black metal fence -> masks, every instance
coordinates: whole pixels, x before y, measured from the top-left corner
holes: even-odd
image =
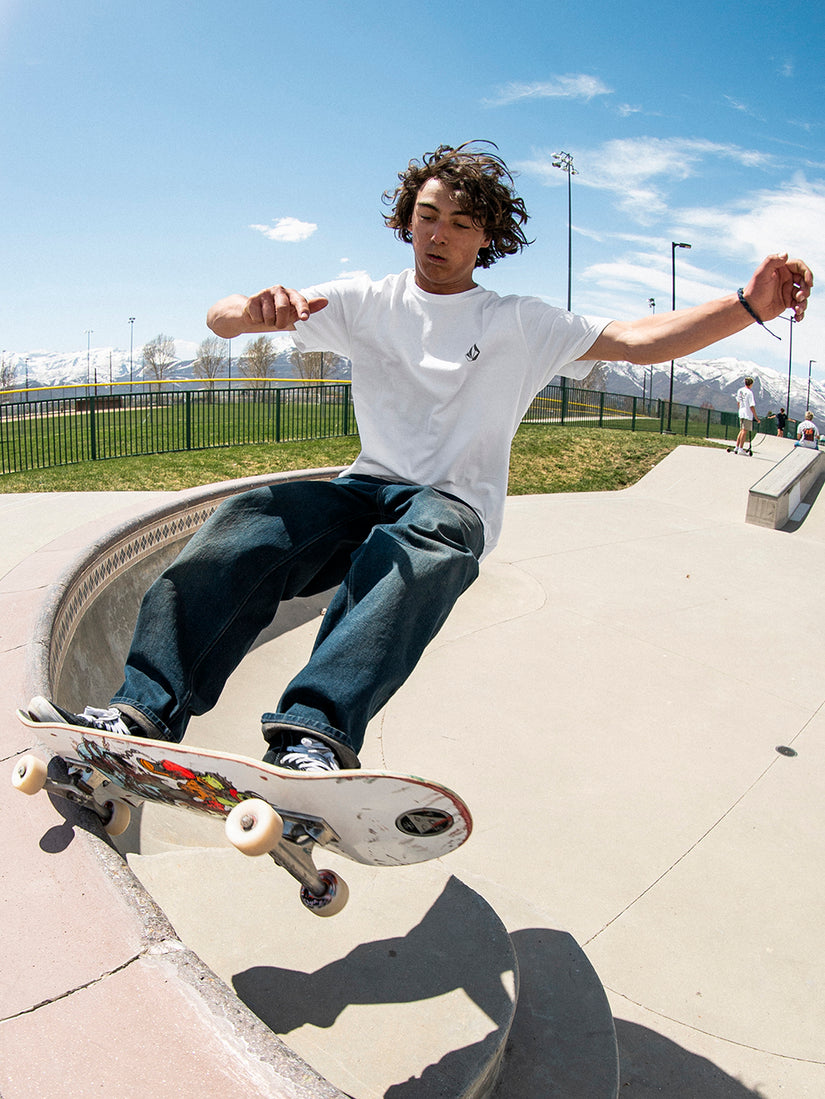
[[[213,385],[198,389],[114,393],[111,387],[90,388],[82,395],[29,399],[36,391],[8,391],[0,395],[0,474],[40,469],[85,461],[252,444],[308,440],[358,434],[348,382],[326,382],[271,388],[223,388]],[[573,424],[634,431],[669,432],[683,436],[734,439],[739,429],[737,413],[552,384],[537,394],[524,418],[524,423]],[[775,421],[763,420],[761,430],[776,434]],[[787,432],[795,436],[796,421],[788,421]]]
[[[589,426],[636,431],[644,431],[734,441],[739,431],[738,411],[722,411],[661,400],[558,385],[549,385],[537,394],[524,418],[524,422]],[[775,419],[763,417],[758,430],[766,434],[777,434]],[[797,422],[789,419],[786,426],[786,434],[795,436]]]
[[[272,443],[344,436],[357,433],[349,385],[343,382],[268,389],[207,389],[30,400],[0,404],[0,473],[19,472],[92,460],[261,443]]]

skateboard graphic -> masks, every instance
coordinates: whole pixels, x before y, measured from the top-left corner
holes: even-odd
[[[472,816],[463,801],[445,786],[418,778],[377,771],[355,770],[317,774],[285,770],[243,756],[147,739],[129,737],[70,725],[39,722],[20,709],[16,716],[35,733],[53,757],[49,764],[33,753],[22,756],[13,768],[12,783],[18,790],[31,795],[43,790],[91,809],[101,820],[106,831],[115,837],[129,826],[131,810],[145,802],[160,803],[224,818],[227,839],[243,853],[251,856],[267,854],[301,884],[301,901],[315,914],[329,917],[341,911],[348,898],[348,886],[336,872],[316,868],[312,853],[316,844],[364,866],[404,866],[440,857],[464,843],[472,829]]]

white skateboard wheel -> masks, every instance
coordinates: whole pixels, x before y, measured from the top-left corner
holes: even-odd
[[[20,758],[15,765],[12,775],[12,783],[15,788],[28,795],[33,795],[43,790],[47,777],[47,766],[45,762],[35,755],[27,754]]]
[[[114,836],[118,836],[125,832],[129,825],[131,817],[131,811],[129,806],[125,803],[118,800],[106,802],[106,807],[110,812],[109,818],[103,825],[105,832],[109,835]]]
[[[345,906],[349,898],[349,890],[346,882],[332,870],[318,870],[319,877],[326,883],[326,891],[320,896],[316,896],[305,886],[300,890],[301,901],[308,910],[321,917],[330,917],[339,913]]]
[[[283,821],[277,812],[265,800],[252,798],[240,802],[231,810],[226,819],[225,828],[227,839],[241,852],[250,856],[257,856],[265,854],[274,849],[280,841],[283,831]]]

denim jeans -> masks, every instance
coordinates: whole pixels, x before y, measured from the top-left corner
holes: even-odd
[[[295,727],[312,730],[333,745],[345,766],[356,766],[367,723],[404,682],[458,598],[476,577],[483,544],[483,526],[476,512],[463,502],[427,486],[396,484],[361,476],[326,482],[296,482],[256,489],[224,501],[144,596],[126,665],[124,684],[111,701],[140,722],[150,735],[181,741],[190,718],[214,707],[228,678],[274,616],[282,599],[315,594],[340,584],[325,613],[309,662],[284,690],[276,709],[263,715],[264,735],[275,745],[294,740]]]

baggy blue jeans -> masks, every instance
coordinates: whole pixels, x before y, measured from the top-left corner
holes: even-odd
[[[294,740],[295,727],[312,730],[334,747],[344,766],[355,766],[367,724],[408,677],[425,648],[443,624],[457,598],[476,579],[484,538],[478,513],[460,500],[426,486],[396,484],[368,477],[350,476],[331,481],[295,482],[255,489],[226,500],[146,593],[142,603],[125,669],[125,681],[111,702],[136,718],[148,734],[175,741],[183,739],[189,719],[214,707],[227,680],[275,614],[282,599],[316,594],[339,585],[326,611],[309,661],[283,692],[276,711],[263,714],[264,735],[275,745]]]

